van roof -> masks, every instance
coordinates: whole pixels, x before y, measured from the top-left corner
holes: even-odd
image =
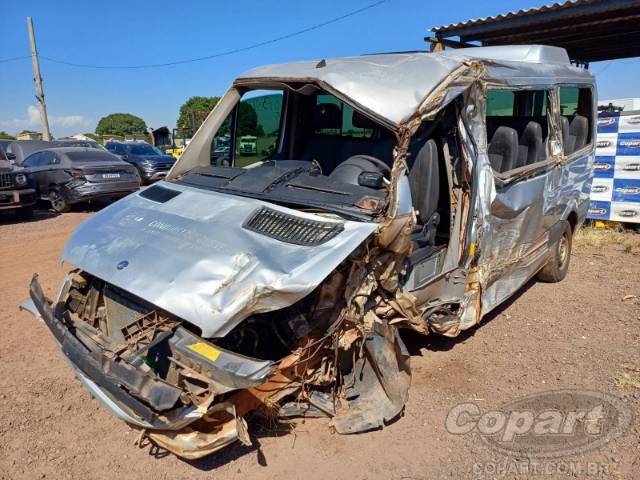
[[[259,67],[243,74],[236,81],[236,85],[244,85],[285,82],[315,82],[325,89],[339,93],[392,128],[403,124],[415,113],[433,90],[473,61],[482,65],[482,73],[475,75],[464,75],[449,86],[449,94],[460,92],[478,77],[488,82],[516,87],[567,83],[594,84],[594,78],[587,70],[572,66],[565,50],[557,47],[534,45],[505,46],[468,48],[434,53],[426,52],[412,52],[370,55],[296,62]]]

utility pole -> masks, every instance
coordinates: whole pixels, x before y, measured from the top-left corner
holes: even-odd
[[[50,142],[51,138],[43,89],[38,56],[32,19],[31,17],[27,17],[27,20],[31,52],[35,84],[36,98],[39,104],[40,117],[42,129],[43,139]]]

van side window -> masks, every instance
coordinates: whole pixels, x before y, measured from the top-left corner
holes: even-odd
[[[543,161],[547,159],[546,148],[549,135],[549,126],[547,116],[549,91],[544,89],[538,90],[500,90],[488,90],[486,98],[486,124],[488,144],[488,152],[491,164],[496,173],[505,173]]]
[[[564,154],[569,155],[592,143],[593,133],[592,110],[593,106],[591,89],[582,87],[560,87],[561,122]]]

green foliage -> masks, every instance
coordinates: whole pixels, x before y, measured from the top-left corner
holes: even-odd
[[[7,140],[14,140],[17,139],[13,136],[4,131],[0,131],[0,139]]]
[[[122,136],[130,134],[147,134],[147,127],[143,119],[134,115],[126,113],[114,113],[100,119],[95,131],[97,135],[117,135]]]
[[[253,106],[244,101],[239,104],[237,132],[237,136],[240,137],[246,135],[264,136],[264,132],[261,127],[258,130],[258,119],[257,114]]]
[[[258,117],[255,110],[252,105],[242,100],[239,105],[237,128],[237,132],[236,134],[238,138],[245,135],[264,136],[264,131],[261,125],[258,125]],[[230,135],[231,127],[231,115],[229,115],[218,130],[218,136],[225,136]]]
[[[177,128],[193,129],[194,134],[206,115],[196,115],[196,124],[191,126],[190,112],[203,112],[208,113],[213,109],[220,99],[220,97],[211,97],[193,96],[184,102],[179,111],[179,117],[177,121]]]
[[[220,97],[197,97],[191,97],[181,106],[177,124],[178,128],[193,129],[193,134],[198,129],[208,113],[213,109],[220,99]],[[239,103],[237,135],[239,137],[245,135],[264,135],[264,130],[258,123],[258,116],[254,107],[248,101],[243,101]],[[218,132],[218,136],[230,135],[231,119],[231,114],[223,123]],[[189,112],[200,112],[194,116],[195,124],[192,125],[192,120]]]

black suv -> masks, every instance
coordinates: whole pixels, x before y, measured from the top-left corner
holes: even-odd
[[[109,141],[105,146],[107,150],[133,165],[137,168],[143,183],[151,183],[165,177],[175,162],[175,158],[165,154],[155,146],[144,142],[127,142]]]
[[[34,183],[27,173],[21,168],[16,166],[5,157],[4,149],[0,149],[0,210],[14,210],[18,218],[25,219],[33,218],[33,207],[37,200],[36,192]]]

